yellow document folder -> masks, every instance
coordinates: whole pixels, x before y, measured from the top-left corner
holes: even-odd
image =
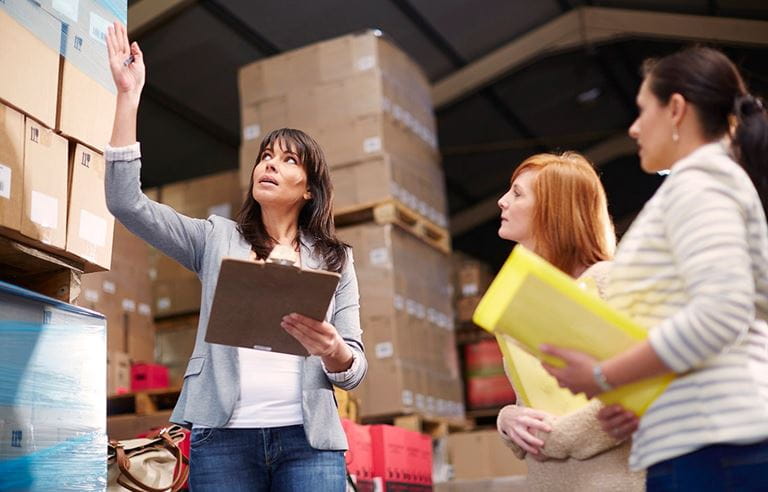
[[[541,353],[540,344],[549,344],[586,352],[603,361],[647,338],[647,330],[596,296],[582,289],[577,282],[541,258],[521,246],[517,246],[485,294],[473,316],[474,323],[492,333],[509,335],[536,357],[556,366],[563,366],[562,360]],[[666,375],[629,384],[598,396],[605,403],[619,403],[640,416],[664,390],[674,376]],[[533,374],[517,373],[520,380],[540,377],[540,373],[533,370]],[[547,387],[545,382],[539,384],[525,383],[527,388]],[[529,395],[532,401],[537,397]]]
[[[514,388],[519,402],[528,407],[534,408],[558,416],[565,415],[586,405],[589,401],[583,394],[575,395],[568,390],[560,387],[555,379],[548,374],[538,359],[529,353],[508,335],[498,333],[496,337],[504,357],[504,362],[507,368],[507,372]]]

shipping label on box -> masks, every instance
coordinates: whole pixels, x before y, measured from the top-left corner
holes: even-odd
[[[81,257],[97,269],[109,269],[111,265],[114,224],[114,219],[107,207],[104,189],[105,163],[103,156],[78,143],[72,151],[69,167],[71,180],[66,250]]]

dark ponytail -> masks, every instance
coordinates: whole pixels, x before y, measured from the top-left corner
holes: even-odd
[[[736,96],[734,107],[734,114],[737,120],[737,125],[733,137],[733,148],[739,161],[751,178],[759,194],[764,209],[768,215],[768,115],[764,104],[761,99],[749,94]]]
[[[735,126],[732,136],[732,145],[735,156],[750,177],[759,195],[764,210],[768,215],[768,118],[762,100],[749,94],[737,67],[720,51],[705,47],[692,47],[658,59],[647,60],[644,65],[644,74],[648,79],[650,91],[666,106],[674,93],[682,95],[685,100],[696,108],[699,121],[705,138],[715,140],[724,137]]]

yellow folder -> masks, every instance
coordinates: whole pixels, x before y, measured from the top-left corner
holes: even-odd
[[[537,358],[560,368],[564,364],[561,360],[542,353],[539,349],[541,344],[550,344],[585,352],[603,361],[647,338],[647,330],[593,294],[580,287],[578,283],[555,267],[533,253],[518,245],[514,250],[484,296],[474,314],[474,322],[491,333],[509,335],[526,350],[515,351],[506,343],[501,344],[513,376],[513,385],[518,377],[530,405],[536,407],[535,401],[544,401],[546,406],[563,409],[574,408],[580,402],[572,400],[575,395],[551,391],[551,381],[546,381],[547,373],[520,356],[519,352],[528,352]],[[672,374],[633,383],[599,395],[605,404],[618,403],[640,416],[674,378]]]

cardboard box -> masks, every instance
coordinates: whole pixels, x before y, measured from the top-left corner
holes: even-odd
[[[301,129],[317,141],[324,153],[329,166],[332,168],[378,156],[391,155],[410,159],[414,164],[427,163],[436,164],[440,160],[436,149],[414,134],[406,130],[391,119],[382,114],[375,114],[369,116],[353,119],[342,124],[313,127],[306,126]],[[250,141],[244,141],[240,149],[241,185],[247,185],[245,179],[249,174],[257,157],[260,139],[255,139]]]
[[[314,85],[305,85],[271,98],[243,104],[241,108],[242,135],[243,141],[258,140],[271,131],[285,127],[308,129],[342,127],[360,118],[384,114],[433,147],[436,142],[436,124],[431,102],[413,98],[413,93],[376,68],[342,78]]]
[[[103,313],[108,319],[107,341],[108,350],[126,352],[135,362],[154,362],[155,340],[155,332],[152,305],[152,286],[149,274],[149,248],[146,243],[131,233],[117,221],[114,227],[113,255],[112,268],[109,272],[90,273],[82,276],[82,293],[77,304]]]
[[[69,164],[70,178],[69,209],[66,250],[84,259],[94,267],[107,270],[111,267],[114,226],[114,218],[107,208],[104,188],[105,164],[103,156],[80,144],[72,145]]]
[[[27,117],[25,126],[24,165],[24,192],[22,213],[21,232],[28,237],[54,247],[64,249],[66,242],[66,235],[68,172],[68,144],[66,140],[49,129]]]
[[[413,98],[422,102],[426,105],[431,105],[431,90],[429,82],[422,69],[389,39],[381,35],[380,31],[369,30],[324,41],[252,63],[241,68],[238,81],[241,103],[244,105],[281,95],[293,90],[346,78],[374,69],[380,70],[403,87],[403,91],[411,93]]]
[[[116,104],[116,93],[107,89],[82,71],[68,59],[62,57],[62,77],[56,127],[63,135],[84,143],[102,153],[111,136]]]
[[[494,277],[490,268],[487,264],[466,258],[462,260],[458,266],[456,277],[457,281],[457,295],[461,297],[481,296],[484,294]]]
[[[458,299],[456,305],[456,315],[458,320],[462,322],[471,322],[474,312],[479,304],[482,296],[477,295],[475,296],[463,297]]]
[[[0,67],[3,67],[5,76],[0,77],[0,99],[42,122],[52,129],[56,122],[57,94],[59,79],[59,47],[61,32],[61,23],[30,0],[4,0],[0,5]]]
[[[24,116],[20,113],[7,106],[0,104],[0,225],[19,232],[21,224],[23,196],[24,142],[25,129]]]
[[[233,219],[242,205],[243,199],[237,171],[227,171],[163,186],[160,192],[162,199],[162,203],[168,205],[178,212],[191,217],[207,219],[210,215],[216,215],[227,218]]]
[[[356,162],[331,169],[331,177],[334,188],[334,208],[336,212],[348,209],[394,199],[399,201],[440,227],[447,227],[447,201],[444,186],[444,174],[441,166],[433,163],[413,163],[409,159],[388,155],[384,155]]]
[[[117,351],[112,351],[107,353],[107,395],[121,394],[130,391],[131,381],[131,366],[129,354]]]
[[[460,480],[485,479],[495,477],[502,477],[527,474],[527,467],[525,461],[517,459],[512,452],[504,443],[496,430],[477,431],[453,433],[448,436],[448,447],[449,459],[453,466],[455,479]]]
[[[59,19],[67,28],[62,29],[60,46],[61,82],[56,124],[56,129],[67,136],[102,151],[110,137],[116,102],[116,89],[113,82],[106,52],[106,39],[107,27],[115,21],[127,24],[127,5],[125,1],[103,0],[81,0],[77,1],[43,0],[42,6],[50,15]]]
[[[107,435],[110,439],[122,440],[123,439],[131,439],[154,428],[163,427],[168,426],[172,411],[167,411],[160,411],[151,415],[137,415],[133,414],[108,416],[106,425]]]

